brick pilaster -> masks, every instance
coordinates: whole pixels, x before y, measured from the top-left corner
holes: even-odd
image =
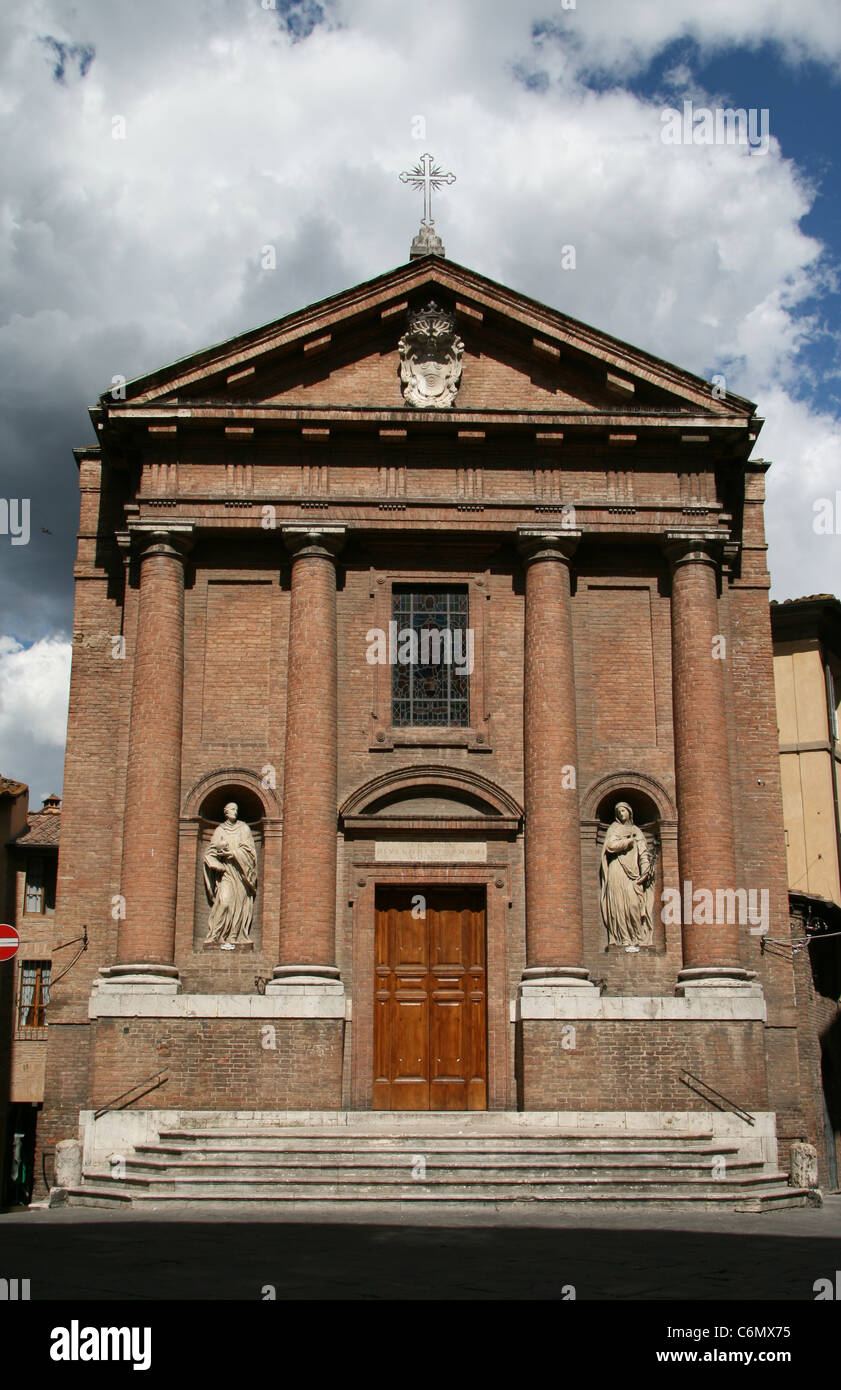
[[[722,659],[717,658],[714,640],[720,636],[717,589],[717,560],[703,538],[669,536],[666,551],[672,571],[671,623],[675,761],[678,816],[678,852],[682,897],[688,883],[692,890],[736,889],[735,841],[727,735],[726,702]],[[681,979],[689,980],[718,977],[749,978],[740,967],[739,922],[696,923],[685,909],[682,914],[683,964]]]
[[[582,901],[575,690],[571,603],[571,558],[579,538],[578,532],[524,532],[520,533],[525,569],[524,697],[525,886],[526,890],[526,967],[522,982],[576,984],[590,989],[583,963]]]
[[[337,672],[336,635],[336,554],[344,534],[343,528],[310,529],[288,528],[283,536],[293,554],[289,630],[287,720],[285,746],[279,964],[274,972],[275,982],[311,977],[321,979],[339,976],[335,963],[337,831]]]
[[[173,965],[181,784],[181,754],[183,697],[185,536],[181,527],[177,533],[161,530],[144,539],[139,558],[140,579],[137,645],[134,657],[120,892],[125,901],[125,917],[119,923],[117,965],[104,973],[108,977],[125,978],[128,974],[178,976]]]

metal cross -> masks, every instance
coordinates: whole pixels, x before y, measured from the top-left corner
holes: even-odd
[[[424,214],[420,225],[427,226],[434,225],[431,213],[431,189],[455,183],[456,177],[453,173],[443,173],[430,154],[426,153],[421,156],[418,166],[411,170],[402,172],[399,176],[401,182],[411,184],[414,188],[423,188],[424,200]]]

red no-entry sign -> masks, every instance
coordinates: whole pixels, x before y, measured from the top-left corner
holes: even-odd
[[[13,926],[5,924],[0,924],[0,961],[10,960],[17,952],[20,944],[20,937],[18,932]]]

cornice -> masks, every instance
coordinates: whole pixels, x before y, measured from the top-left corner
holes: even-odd
[[[313,405],[252,402],[238,404],[208,400],[187,406],[177,403],[124,402],[108,412],[108,427],[114,428],[123,424],[164,423],[178,427],[210,422],[253,420],[257,423],[306,424],[329,423],[361,424],[378,423],[415,427],[420,431],[448,426],[483,425],[512,428],[562,426],[628,429],[650,428],[686,431],[735,431],[741,434],[755,434],[755,425],[737,414],[713,415],[676,409],[627,408],[608,411],[594,410],[581,411],[554,409],[528,410],[507,409],[419,411],[410,407],[384,407],[345,405]]]

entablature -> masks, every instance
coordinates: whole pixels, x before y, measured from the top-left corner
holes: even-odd
[[[670,435],[695,432],[753,442],[758,435],[760,421],[746,421],[740,413],[711,415],[689,409],[656,409],[624,407],[613,410],[526,410],[506,409],[417,411],[406,407],[380,408],[347,405],[334,407],[248,403],[193,402],[188,408],[174,403],[135,404],[127,402],[109,410],[107,418],[103,412],[92,412],[101,437],[116,437],[125,429],[184,432],[207,424],[232,425],[238,429],[300,430],[306,428],[331,428],[370,431],[371,427],[402,427],[418,438],[429,432],[439,436],[466,427],[481,427],[504,434],[538,432],[550,431],[568,429],[582,430],[667,431]]]
[[[141,502],[127,522],[128,532],[191,528],[198,534],[223,534],[234,530],[272,532],[291,525],[340,525],[360,534],[401,532],[418,535],[446,532],[515,538],[519,529],[530,523],[537,526],[552,524],[579,529],[584,537],[620,536],[656,541],[695,522],[699,534],[714,531],[721,541],[730,540],[732,518],[720,504],[679,505],[651,504],[620,506],[596,502],[536,503],[532,501],[488,501],[468,503],[443,503],[422,499],[380,500],[336,499],[320,502],[301,498],[265,500],[254,497],[224,501],[209,498],[198,504],[191,498],[186,507],[176,499],[155,498]]]

